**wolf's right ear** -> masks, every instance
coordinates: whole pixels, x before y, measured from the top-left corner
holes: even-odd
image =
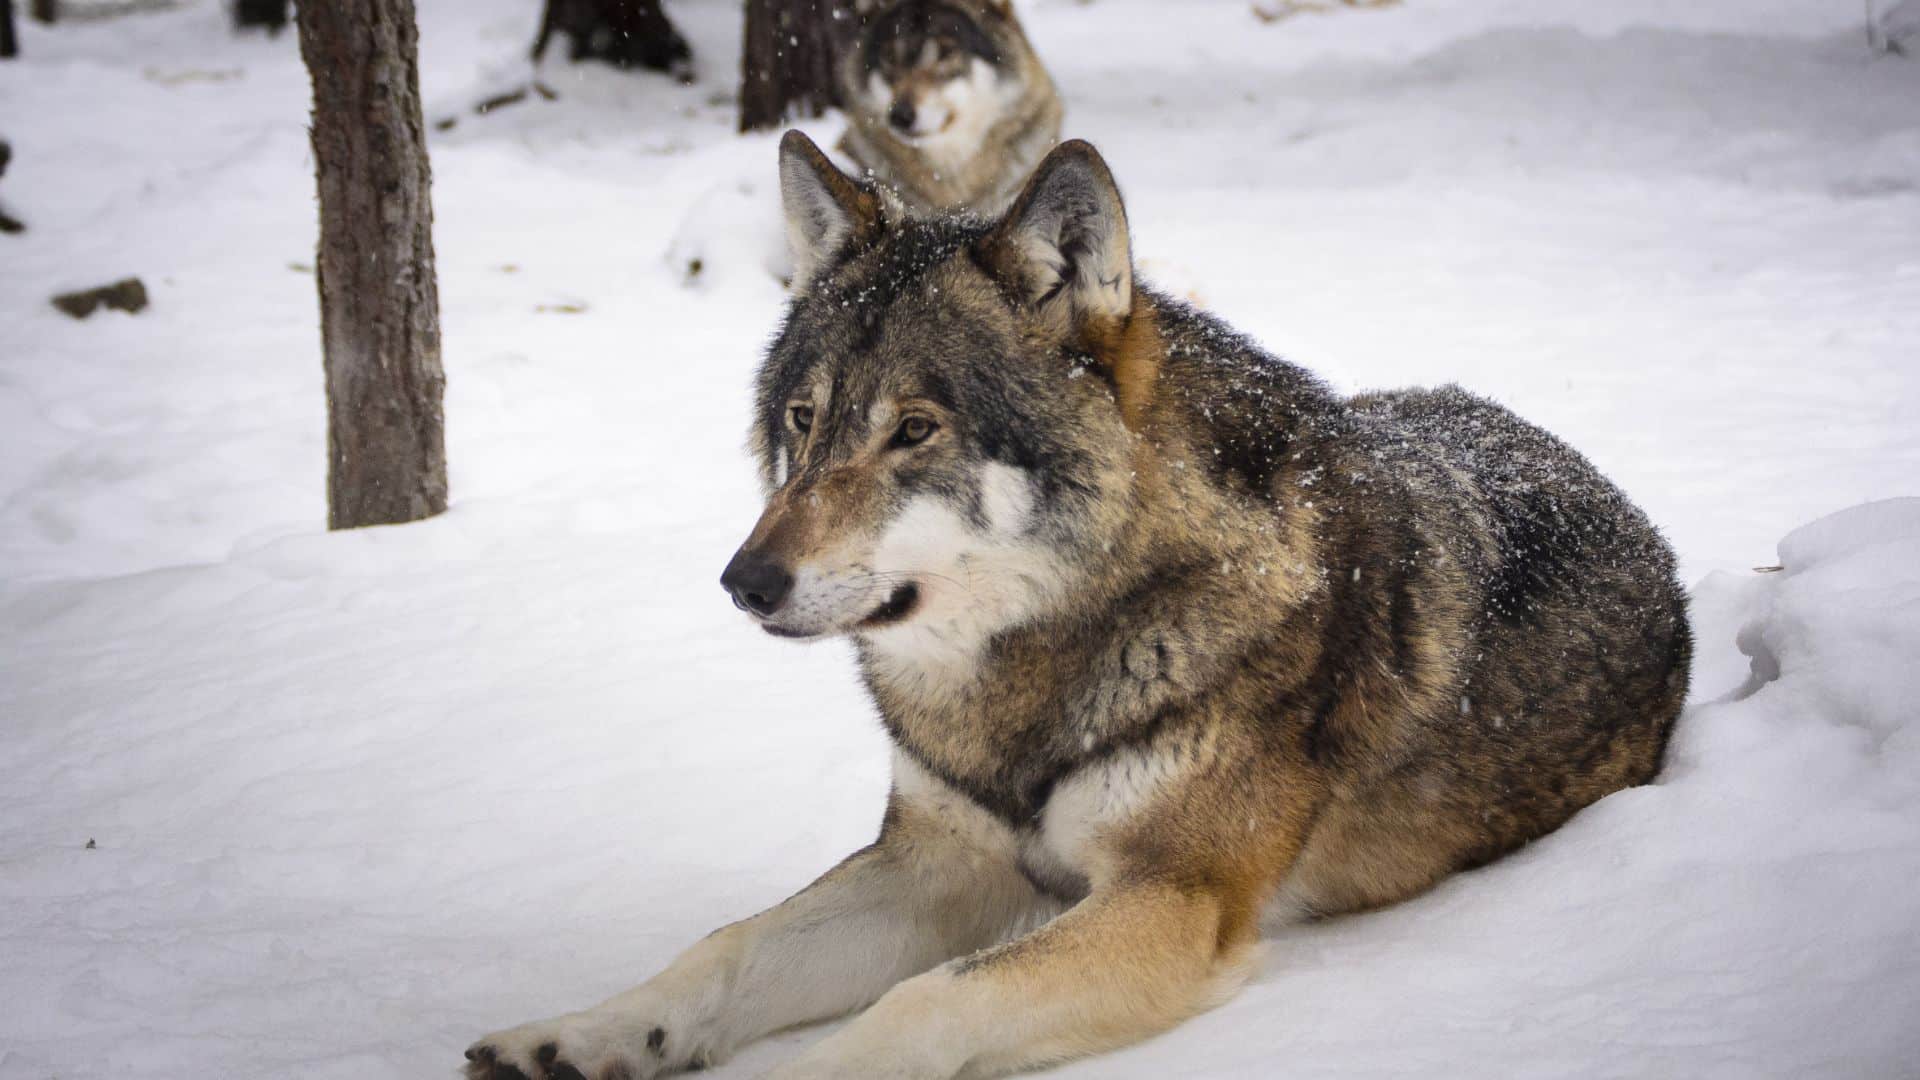
[[[1125,319],[1132,311],[1133,288],[1128,221],[1116,183],[1098,151],[1082,140],[1071,140],[1058,145],[1042,160],[999,226],[983,241],[982,253],[999,274],[1041,312],[1061,319],[1063,330],[1085,330],[1090,321],[1109,323]]]
[[[881,228],[882,204],[874,192],[841,173],[803,132],[790,129],[782,139],[780,150],[780,180],[789,244],[794,266],[793,288],[796,292],[808,286],[821,267],[850,242],[871,240]]]

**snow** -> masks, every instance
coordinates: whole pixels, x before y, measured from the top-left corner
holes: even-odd
[[[750,370],[780,311],[773,137],[732,135],[737,3],[670,4],[697,53],[696,84],[548,64],[560,97],[464,119],[432,140],[454,509],[434,522],[327,535],[305,78],[291,38],[232,37],[212,4],[22,32],[22,59],[0,64],[0,132],[16,149],[0,198],[31,230],[0,246],[0,930],[0,1078],[447,1076],[474,1035],[590,1002],[640,980],[718,923],[778,901],[872,835],[886,783],[886,748],[841,646],[799,647],[757,634],[714,585],[758,507],[743,440]],[[1067,130],[1102,147],[1126,191],[1143,275],[1200,301],[1346,388],[1460,380],[1569,438],[1626,488],[1672,536],[1695,592],[1696,692],[1661,783],[1608,798],[1538,845],[1395,909],[1278,934],[1257,980],[1230,1004],[1136,1050],[1060,1070],[1071,1076],[1896,1076],[1920,1060],[1919,502],[1920,314],[1920,63],[1868,49],[1859,5],[1818,0],[1431,0],[1260,24],[1242,0],[1183,2],[1176,34],[1153,0],[1037,0],[1022,11],[1068,102]],[[537,14],[533,0],[421,0],[423,88],[437,118],[512,84]],[[152,308],[70,321],[46,297],[138,273]],[[751,1049],[714,1076],[750,1077],[819,1035],[802,1031]]]

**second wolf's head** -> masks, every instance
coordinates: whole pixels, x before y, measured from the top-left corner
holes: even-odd
[[[793,638],[853,634],[878,651],[900,656],[966,656],[998,631],[1037,616],[1099,573],[1128,529],[1134,496],[1130,418],[1153,375],[1154,353],[1129,341],[1135,298],[1124,208],[1108,170],[1092,146],[1070,141],[1049,154],[1002,221],[909,219],[882,191],[841,174],[806,137],[794,131],[781,144],[782,189],[796,265],[795,297],[760,372],[752,439],[769,493],[764,513],[722,577],[727,590],[772,633]]]
[[[985,130],[1010,98],[1017,98],[1029,47],[1005,0],[897,0],[870,14],[846,56],[841,77],[849,106],[885,120],[897,138],[910,142]]]

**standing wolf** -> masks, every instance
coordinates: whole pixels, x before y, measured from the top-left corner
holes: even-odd
[[[1389,905],[1541,836],[1605,794],[1653,779],[1686,691],[1691,643],[1670,551],[1641,513],[1575,451],[1495,405],[1455,388],[1342,397],[1213,320],[1135,282],[1121,197],[1097,152],[1076,141],[1052,152],[1001,222],[905,219],[881,192],[840,175],[802,135],[787,136],[780,169],[801,284],[760,376],[754,431],[769,501],[722,582],[769,633],[798,638],[850,634],[895,750],[893,788],[878,839],[784,904],[712,934],[652,980],[593,1009],[490,1036],[469,1051],[473,1077],[647,1077],[716,1060],[768,1031],[866,1009],[776,1076],[783,1079],[980,1077],[1129,1044],[1223,1000],[1243,979],[1261,923]]]
[[[861,28],[841,57],[837,78],[850,123],[840,147],[882,182],[894,186],[911,209],[920,212],[967,209],[989,214],[1002,210],[1040,159],[1059,139],[1063,108],[1050,78],[1023,32],[1008,0],[889,0],[871,11],[863,9]]]

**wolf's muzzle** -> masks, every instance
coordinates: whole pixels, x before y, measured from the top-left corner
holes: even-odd
[[[913,102],[905,98],[898,98],[893,101],[888,113],[888,118],[893,127],[900,131],[909,133],[913,130],[916,118],[916,110]]]
[[[773,615],[782,605],[791,591],[794,581],[793,575],[765,555],[743,547],[733,557],[723,572],[720,581],[738,607],[763,618]]]

